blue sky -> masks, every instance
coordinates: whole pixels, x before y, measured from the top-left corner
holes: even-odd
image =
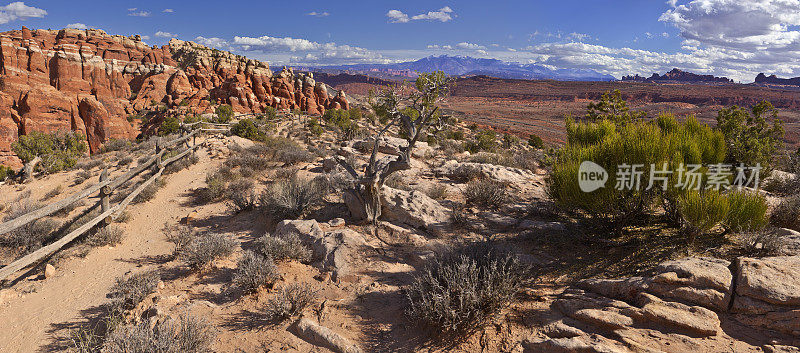
[[[674,67],[701,73],[723,75],[749,83],[758,72],[775,73],[781,76],[800,76],[800,0],[689,0],[495,1],[263,1],[250,3],[209,1],[177,2],[170,1],[100,2],[50,1],[0,2],[0,31],[17,29],[24,25],[30,28],[100,28],[112,34],[141,34],[150,45],[164,45],[171,37],[198,42],[270,62],[274,66],[287,64],[310,65],[407,61],[430,55],[465,55],[544,65],[553,68],[583,68],[614,75],[662,73]]]

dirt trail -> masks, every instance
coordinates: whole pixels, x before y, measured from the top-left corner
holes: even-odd
[[[33,278],[24,279],[13,288],[3,290],[0,294],[0,352],[40,352],[56,350],[65,344],[70,330],[78,327],[99,312],[101,305],[107,301],[106,296],[116,278],[130,272],[137,272],[157,267],[158,259],[171,253],[172,245],[166,241],[162,229],[165,223],[175,224],[192,210],[189,191],[204,184],[203,180],[212,162],[203,150],[197,150],[201,161],[187,169],[166,177],[167,183],[151,201],[129,206],[130,222],[118,224],[125,230],[125,237],[122,243],[114,247],[93,248],[85,258],[73,257],[60,263],[55,277],[42,280]]]

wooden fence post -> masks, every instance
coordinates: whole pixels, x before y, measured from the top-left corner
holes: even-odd
[[[112,191],[108,185],[105,186],[100,189],[101,209],[102,213],[106,213],[110,208],[110,195]],[[108,168],[106,165],[103,170],[100,176],[100,181],[101,183],[109,179]],[[106,217],[102,222],[102,227],[107,227],[110,223],[110,217]]]

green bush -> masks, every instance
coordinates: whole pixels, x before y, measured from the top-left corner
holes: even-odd
[[[324,128],[320,125],[318,119],[314,118],[310,118],[306,123],[306,128],[311,134],[315,136],[319,136],[324,132]]]
[[[761,195],[755,192],[735,191],[726,195],[729,206],[728,216],[726,218],[725,224],[731,230],[735,232],[755,232],[761,230],[768,224],[767,213],[767,204],[765,198]]]
[[[465,149],[471,153],[476,153],[482,151],[486,151],[493,152],[497,147],[497,136],[495,132],[491,130],[485,130],[478,132],[475,136],[474,141],[471,141],[465,144]]]
[[[712,189],[701,192],[689,192],[678,198],[679,211],[684,223],[684,228],[687,233],[694,236],[706,233],[723,222],[728,218],[729,204],[726,196],[721,194],[717,191]]]
[[[323,118],[327,125],[336,127],[340,132],[340,136],[342,140],[350,140],[358,133],[359,129],[358,124],[351,117],[355,116],[360,118],[360,110],[354,108],[349,111],[340,109],[332,109],[325,111]],[[351,113],[356,111],[359,113]]]
[[[15,174],[14,170],[9,167],[3,166],[5,165],[0,165],[0,181],[3,181]]]
[[[25,164],[37,157],[41,157],[42,161],[37,165],[37,169],[46,173],[53,173],[74,167],[79,157],[85,154],[87,150],[86,141],[85,137],[79,133],[69,132],[57,132],[48,134],[34,131],[26,135],[20,136],[18,140],[12,143],[11,149]]]
[[[233,109],[230,105],[224,104],[219,106],[215,109],[216,119],[216,123],[226,123],[230,122],[234,115]]]
[[[529,146],[539,149],[542,149],[544,146],[543,140],[538,136],[534,134],[531,134],[528,139],[528,142]]]
[[[754,166],[759,163],[764,169],[764,174],[768,175],[772,165],[774,155],[781,148],[784,131],[782,122],[777,116],[778,111],[766,100],[755,105],[750,112],[743,108],[735,106],[718,111],[717,125],[724,135],[728,153],[726,161],[733,164],[743,163],[747,166]]]
[[[266,140],[266,135],[259,127],[253,119],[242,119],[231,127],[231,133],[235,135],[255,141],[262,141]]]
[[[159,136],[165,136],[177,133],[181,131],[181,124],[178,118],[174,117],[166,117],[161,124],[159,128]]]
[[[631,111],[627,106],[627,102],[622,99],[620,90],[615,90],[612,92],[603,93],[601,99],[596,103],[589,103],[587,107],[587,119],[594,121],[608,120],[613,122],[618,125],[622,125],[644,118],[647,113],[639,111]]]
[[[666,190],[661,190],[665,183],[655,180],[652,189],[646,190],[649,183],[649,168],[652,163],[660,170],[666,162],[667,170],[676,171],[681,164],[700,164],[705,165],[721,163],[725,155],[724,138],[720,132],[701,124],[691,117],[681,124],[673,116],[664,115],[652,123],[634,122],[619,126],[608,120],[589,123],[577,123],[568,118],[566,125],[568,144],[558,152],[553,165],[553,169],[548,181],[550,195],[560,207],[570,210],[574,210],[615,228],[624,227],[651,209],[657,200],[661,199],[669,216],[676,219],[678,210],[678,199],[683,193],[673,187],[677,184],[677,173],[673,173],[668,181]],[[608,172],[608,179],[604,187],[588,193],[580,190],[578,170],[582,161],[591,161],[603,167]],[[624,164],[630,165],[639,164],[644,165],[638,188],[634,185],[623,185],[624,179],[617,180],[617,168]]]

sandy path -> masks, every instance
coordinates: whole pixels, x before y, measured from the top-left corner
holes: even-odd
[[[173,247],[165,239],[162,229],[165,223],[175,224],[180,218],[188,214],[192,208],[188,203],[189,195],[188,191],[204,184],[204,178],[210,164],[209,157],[199,149],[200,163],[166,177],[167,183],[151,201],[128,207],[131,219],[128,223],[119,224],[125,231],[124,241],[115,247],[93,248],[85,258],[70,258],[60,263],[56,276],[42,281],[25,279],[21,282],[35,283],[29,287],[35,290],[26,294],[18,288],[5,289],[0,295],[0,352],[39,352],[55,350],[63,344],[71,329],[77,327],[99,311],[99,306],[107,302],[106,295],[116,278],[130,272],[137,272],[157,267],[154,259],[171,253]],[[16,287],[26,287],[25,283],[19,283]]]

